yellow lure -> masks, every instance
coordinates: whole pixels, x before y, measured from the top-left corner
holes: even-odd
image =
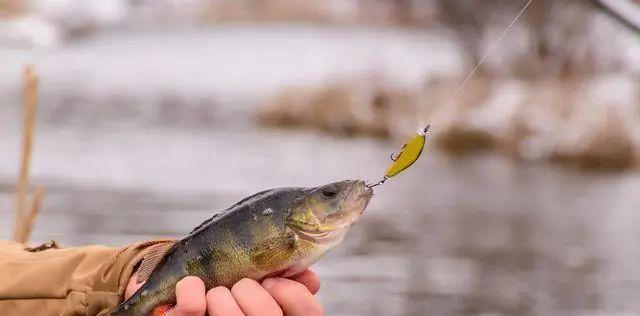
[[[420,156],[423,150],[425,143],[426,136],[425,135],[429,127],[414,136],[410,139],[402,146],[401,150],[396,157],[392,157],[394,161],[388,168],[385,174],[386,177],[392,177],[398,174],[406,169],[412,165]]]
[[[426,127],[411,138],[403,145],[399,153],[391,156],[393,163],[388,168],[383,178],[378,183],[368,186],[373,187],[382,184],[388,179],[400,173],[410,167],[420,156],[424,147],[426,139],[426,133],[429,129],[431,125],[427,125]]]

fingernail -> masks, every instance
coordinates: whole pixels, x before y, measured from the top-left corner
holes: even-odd
[[[274,278],[267,278],[262,282],[262,286],[266,289],[269,289],[273,287],[278,283],[278,279]]]

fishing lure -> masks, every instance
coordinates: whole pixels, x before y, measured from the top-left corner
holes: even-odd
[[[382,179],[377,183],[366,185],[370,188],[383,184],[387,180],[405,170],[413,164],[419,157],[424,147],[426,134],[429,129],[430,125],[428,125],[405,143],[398,154],[392,154],[391,158],[393,162],[388,168]],[[473,76],[477,72],[481,66],[497,47],[500,42],[512,28],[533,2],[535,0],[528,0],[514,19],[493,43],[489,49],[482,57],[473,69],[450,96],[450,100],[457,96],[465,85]],[[444,108],[441,106],[433,117],[438,117]]]
[[[388,179],[395,176],[410,167],[420,156],[424,147],[426,139],[426,135],[431,125],[427,125],[424,129],[420,131],[406,142],[403,145],[398,153],[391,155],[392,164],[387,169],[385,174],[381,180],[374,184],[368,185],[369,189],[382,184]]]

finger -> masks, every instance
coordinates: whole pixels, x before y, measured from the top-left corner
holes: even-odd
[[[262,285],[278,303],[287,316],[316,316],[323,315],[322,307],[313,295],[307,288],[307,287],[295,281],[283,278],[269,278],[263,281]]]
[[[309,291],[313,294],[315,294],[319,291],[320,287],[320,280],[318,276],[315,272],[310,269],[307,269],[301,273],[297,275],[292,277],[291,279],[300,283],[306,286]]]
[[[283,314],[282,310],[278,304],[264,288],[259,283],[254,280],[245,278],[236,283],[231,290],[233,296],[245,315],[250,316],[282,316]]]
[[[245,316],[240,307],[234,298],[230,290],[225,287],[219,286],[208,291],[206,295],[207,308],[207,312],[209,316]]]
[[[188,276],[180,280],[176,285],[176,297],[177,303],[174,309],[166,315],[171,316],[204,316],[206,311],[205,286],[201,279],[193,276]]]
[[[132,274],[128,282],[127,286],[125,290],[125,297],[124,295],[125,300],[132,296],[138,289],[144,285],[144,282],[138,283],[137,280],[137,274],[135,273],[133,274]]]

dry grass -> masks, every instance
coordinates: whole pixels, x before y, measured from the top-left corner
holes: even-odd
[[[346,84],[337,84],[315,88],[288,88],[266,102],[260,109],[257,116],[259,123],[267,126],[290,127],[301,127],[317,129],[333,134],[348,136],[364,135],[379,137],[388,137],[393,133],[395,124],[402,122],[404,118],[410,117],[410,113],[414,112],[410,101],[412,97],[404,92],[386,88],[375,87],[370,85]]]
[[[589,170],[624,170],[638,167],[640,160],[640,92],[631,77],[612,81],[607,77],[515,80],[495,79],[477,76],[468,83],[460,95],[454,101],[449,98],[460,81],[457,77],[430,81],[420,93],[401,93],[390,88],[363,84],[347,84],[303,89],[289,88],[262,106],[258,116],[260,123],[271,126],[311,128],[339,135],[365,135],[392,138],[402,141],[421,120],[432,123],[430,141],[447,152],[457,155],[471,154],[480,151],[497,151],[519,160],[538,161],[544,160]]]
[[[28,241],[32,228],[34,222],[39,210],[44,192],[43,187],[37,186],[33,199],[29,200],[29,194],[30,180],[29,182],[33,137],[35,125],[35,116],[38,99],[38,76],[31,67],[27,66],[24,71],[23,92],[23,109],[24,113],[23,122],[23,144],[21,161],[18,181],[16,191],[16,207],[15,222],[13,238],[16,242],[25,243]]]
[[[212,23],[231,22],[292,22],[316,23],[334,25],[360,25],[424,27],[435,24],[436,13],[432,5],[420,2],[403,0],[399,1],[359,1],[345,5],[340,2],[305,0],[238,1],[232,0],[225,0],[203,5],[199,11],[204,20]]]
[[[22,14],[27,11],[27,5],[25,1],[15,0],[0,0],[0,18],[10,16]]]

